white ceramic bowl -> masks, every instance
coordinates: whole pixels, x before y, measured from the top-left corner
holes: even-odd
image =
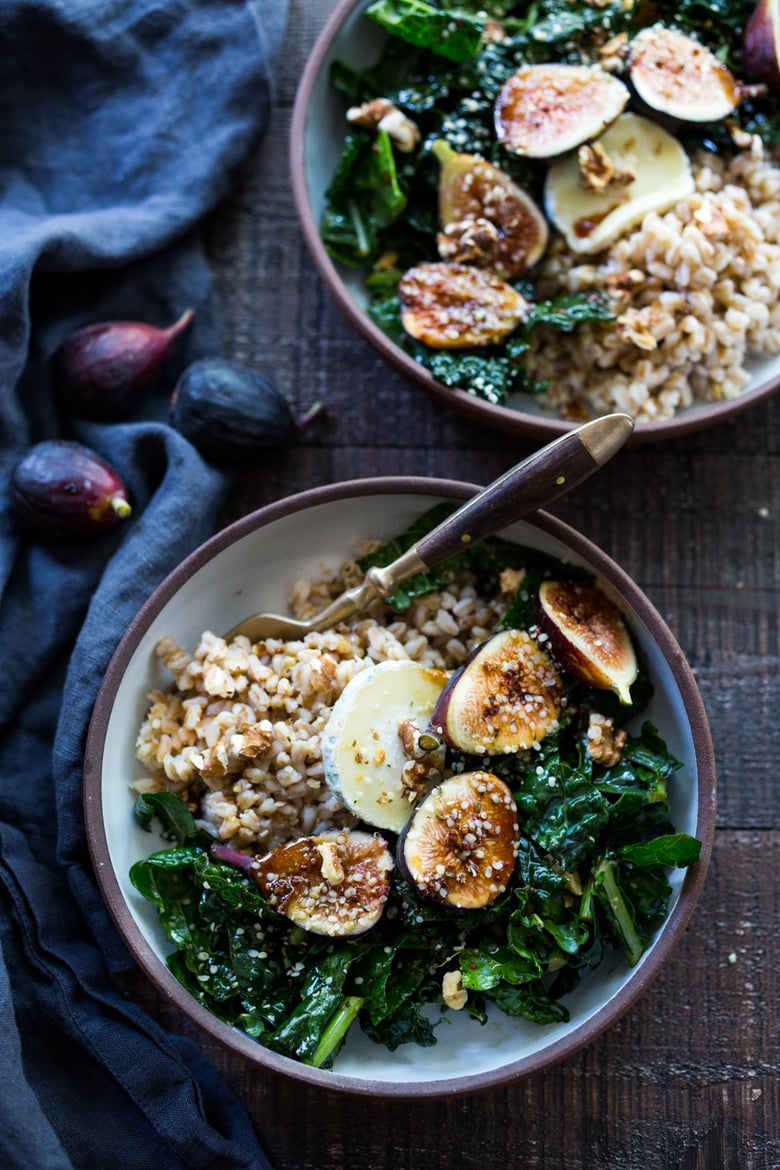
[[[164,845],[134,824],[128,783],[140,774],[133,747],[151,689],[169,685],[153,649],[160,637],[170,634],[180,645],[193,646],[204,629],[227,630],[252,611],[267,609],[284,612],[290,586],[298,578],[316,575],[324,564],[336,568],[363,537],[385,539],[399,532],[437,500],[467,498],[476,489],[453,481],[394,478],[358,481],[308,491],[243,518],[201,546],[168,577],[143,606],[120,643],[101,688],[90,728],[85,761],[85,815],[95,871],[121,936],[149,978],[198,1026],[252,1063],[334,1089],[390,1096],[437,1095],[482,1088],[541,1068],[573,1052],[613,1023],[636,999],[660,969],[683,932],[704,882],[714,829],[715,774],[709,730],[696,683],[669,629],[641,591],[610,559],[565,524],[540,512],[532,522],[517,522],[503,534],[526,545],[589,568],[624,611],[657,690],[647,713],[684,766],[671,782],[671,805],[675,827],[698,837],[703,845],[698,865],[672,873],[673,902],[665,924],[636,967],[630,969],[624,962],[604,963],[568,1000],[570,1022],[542,1027],[493,1012],[484,1027],[457,1015],[432,1049],[406,1044],[392,1054],[353,1029],[332,1071],[313,1069],[268,1051],[246,1035],[220,1022],[191,997],[167,970],[163,959],[169,947],[158,925],[154,907],[137,893],[127,877],[132,863]]]
[[[443,407],[502,431],[548,439],[572,429],[577,424],[543,414],[531,394],[514,395],[504,406],[493,405],[466,392],[444,386],[400,348],[370,320],[365,309],[368,300],[360,271],[335,264],[324,248],[318,228],[330,183],[344,142],[346,101],[330,86],[330,67],[337,60],[359,70],[374,64],[387,37],[381,28],[363,14],[371,0],[341,0],[316,42],[300,80],[294,107],[290,140],[290,164],[293,194],[304,238],[314,262],[329,291],[350,322],[385,360],[414,382]],[[637,424],[630,443],[653,442],[694,431],[725,420],[770,396],[780,384],[780,356],[753,361],[752,382],[737,399],[693,405],[671,419]]]

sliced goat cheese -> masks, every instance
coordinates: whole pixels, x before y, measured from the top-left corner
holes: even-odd
[[[431,772],[431,784],[441,777],[436,767],[442,762],[440,752],[422,752],[416,747],[420,732],[425,731],[438,698],[449,677],[445,672],[428,668],[410,660],[390,660],[371,666],[353,677],[335,704],[322,737],[323,762],[327,784],[344,805],[369,825],[399,833],[408,821],[419,792],[419,773]]]
[[[580,154],[574,153],[554,163],[548,170],[545,185],[544,201],[547,215],[563,235],[571,250],[578,253],[593,253],[609,245],[643,220],[649,212],[663,213],[695,190],[689,159],[680,142],[659,125],[635,114],[622,115],[593,145],[598,147],[601,158],[607,160],[614,176],[611,182],[589,186]]]

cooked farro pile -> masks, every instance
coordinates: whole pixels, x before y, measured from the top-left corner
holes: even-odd
[[[538,288],[543,297],[593,288],[608,294],[617,320],[614,324],[585,323],[570,337],[541,325],[534,335],[526,367],[533,378],[551,383],[539,401],[545,408],[575,418],[616,409],[626,410],[643,422],[669,418],[693,403],[736,398],[751,382],[750,365],[757,357],[780,354],[780,167],[757,143],[753,151],[739,152],[729,159],[699,151],[692,163],[697,191],[664,215],[648,214],[641,226],[593,260],[571,252],[560,236],[553,242],[540,270]]]
[[[470,582],[417,599],[404,619],[363,618],[340,630],[310,634],[300,641],[272,640],[253,646],[242,636],[229,643],[212,632],[204,633],[192,654],[165,637],[157,647],[157,655],[173,677],[174,689],[154,692],[137,741],[137,757],[150,773],[132,785],[140,793],[166,789],[183,794],[198,811],[201,824],[222,840],[259,853],[295,836],[355,823],[324,782],[320,737],[336,700],[351,678],[377,661],[408,658],[430,667],[453,670],[494,625],[500,609],[497,601],[483,602]],[[296,586],[293,612],[304,617],[355,579],[353,565],[330,581]]]

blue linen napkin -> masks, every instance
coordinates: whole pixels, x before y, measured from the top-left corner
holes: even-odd
[[[119,637],[142,602],[173,566],[213,530],[230,482],[164,422],[172,377],[189,361],[219,349],[209,310],[209,275],[196,225],[220,200],[268,121],[270,72],[286,19],[286,0],[5,0],[0,25],[0,399],[0,1063],[0,1164],[7,1170],[147,1170],[268,1168],[243,1108],[193,1043],[166,1032],[112,988],[111,975],[132,963],[110,921],[91,874],[81,809],[81,768],[87,725],[100,681]],[[85,322],[122,318],[168,325],[188,307],[197,309],[192,330],[173,356],[167,380],[126,423],[86,423],[61,410],[49,383],[49,358],[65,334]],[[75,438],[97,450],[117,468],[133,494],[133,516],[115,529],[89,542],[31,539],[17,529],[9,504],[9,475],[18,455],[32,442],[55,437]]]

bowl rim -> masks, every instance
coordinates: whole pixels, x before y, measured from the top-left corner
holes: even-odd
[[[446,387],[434,379],[431,373],[392,342],[356,304],[348,292],[337,267],[323,245],[310,202],[306,174],[306,130],[312,107],[313,89],[345,22],[357,8],[368,5],[371,0],[340,0],[319,34],[304,67],[295,93],[289,139],[288,161],[293,199],[303,236],[311,258],[330,294],[351,324],[382,358],[408,379],[420,386],[427,395],[450,411],[491,428],[539,439],[555,438],[575,428],[579,423],[558,418],[530,414],[480,399],[460,389]],[[627,444],[636,445],[687,435],[708,428],[739,414],[769,397],[780,388],[779,374],[767,376],[736,398],[694,405],[670,419],[637,423]]]
[[[119,683],[148,626],[190,576],[238,539],[312,506],[372,495],[414,495],[467,499],[480,489],[476,485],[456,480],[409,476],[391,476],[353,480],[312,488],[248,513],[209,538],[173,569],[141,606],[124,633],[108,665],[97,696],[87,734],[84,761],[83,807],[89,852],[99,888],[112,920],[130,953],[152,984],[207,1036],[258,1067],[331,1090],[383,1098],[438,1097],[479,1092],[548,1068],[590,1044],[631,1007],[660,971],[687,926],[703,888],[714,840],[716,781],[715,759],[708,719],[693,673],[668,625],[636,583],[608,555],[566,523],[544,512],[535,512],[525,521],[564,543],[614,585],[636,616],[648,626],[677,684],[691,731],[698,778],[696,833],[701,843],[700,861],[686,871],[678,899],[645,961],[629,980],[602,1008],[564,1037],[535,1054],[486,1072],[446,1080],[403,1082],[362,1079],[327,1070],[313,1068],[271,1051],[210,1013],[175,978],[149,945],[126,903],[114,870],[102,813],[103,744]]]

